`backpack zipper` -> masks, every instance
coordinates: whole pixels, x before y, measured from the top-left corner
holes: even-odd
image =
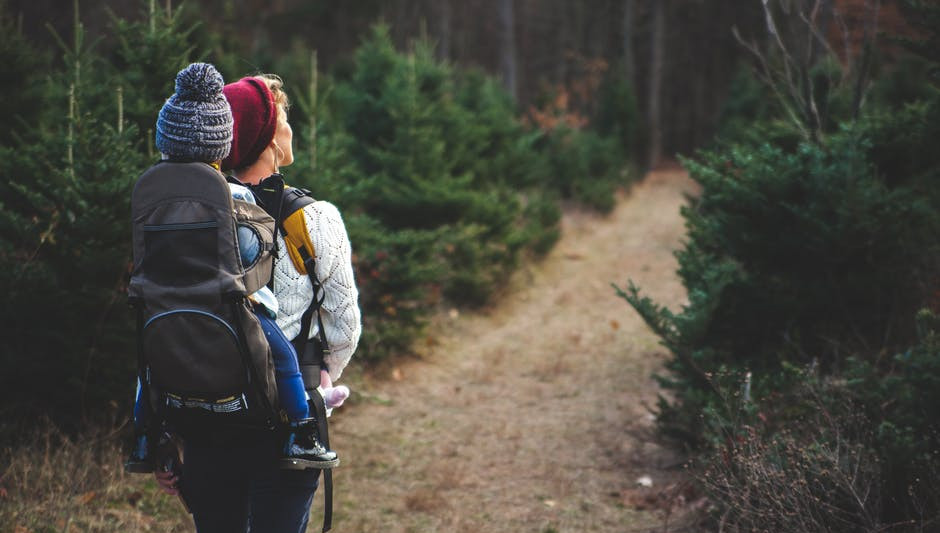
[[[218,223],[213,220],[211,221],[169,224],[144,225],[144,231],[163,231],[186,230],[209,229],[218,227]]]

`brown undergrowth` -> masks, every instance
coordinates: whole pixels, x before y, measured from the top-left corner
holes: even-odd
[[[78,437],[68,437],[50,423],[42,423],[29,437],[22,439],[26,444],[0,450],[0,533],[159,531],[189,531],[192,527],[185,525],[185,515],[178,503],[159,494],[151,476],[133,476],[125,474],[122,467],[123,457],[120,447],[119,429],[90,429]]]

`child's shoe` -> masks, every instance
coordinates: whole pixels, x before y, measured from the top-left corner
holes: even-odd
[[[137,436],[134,447],[124,465],[125,471],[129,473],[152,473],[157,467],[157,461],[165,460],[170,454],[170,450],[175,451],[175,445],[173,444],[169,434],[163,432],[156,440],[150,438],[147,433],[143,433]]]
[[[320,442],[316,419],[310,418],[291,424],[291,430],[283,451],[285,457],[280,461],[282,468],[302,470],[303,469],[327,469],[335,467],[340,463],[336,453],[328,449]]]
[[[150,441],[146,433],[141,433],[135,440],[134,447],[124,465],[124,470],[129,473],[152,473],[154,469],[151,451]]]

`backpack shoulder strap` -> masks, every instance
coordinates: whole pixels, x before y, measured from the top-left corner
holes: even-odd
[[[330,351],[329,349],[320,313],[320,308],[325,298],[320,281],[316,275],[315,263],[316,255],[303,209],[316,201],[307,190],[291,187],[285,187],[282,195],[279,222],[279,229],[286,244],[288,255],[297,271],[310,279],[314,294],[311,304],[302,316],[301,323],[301,331],[297,338],[298,352],[302,358],[309,355],[304,353],[310,351],[306,349],[312,318],[317,315],[319,344],[316,350],[317,367],[327,368],[322,356]],[[309,385],[315,388],[319,381],[319,375],[314,376],[304,376],[312,378]]]
[[[286,186],[281,201],[280,217],[278,217],[279,227],[286,244],[289,257],[298,272],[305,275],[315,275],[312,268],[315,256],[315,251],[306,222],[306,218],[302,209],[315,201],[306,190]]]
[[[320,343],[317,356],[318,361],[317,368],[324,366],[322,354],[329,351],[319,310],[324,298],[320,283],[316,276],[315,263],[316,255],[303,209],[315,201],[308,190],[286,186],[280,173],[273,175],[250,187],[256,198],[265,210],[275,218],[277,227],[283,238],[291,261],[298,272],[309,277],[314,291],[313,301],[302,317],[301,324],[301,333],[293,340],[299,356],[304,359],[309,346],[308,340],[311,322],[315,313],[318,319]],[[308,387],[316,388],[320,376],[304,375],[304,379]]]

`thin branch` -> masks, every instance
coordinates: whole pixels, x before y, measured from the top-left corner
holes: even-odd
[[[760,63],[760,71],[756,73],[760,79],[769,87],[777,98],[783,108],[785,114],[790,118],[791,122],[797,126],[804,137],[809,138],[809,132],[805,129],[803,121],[798,117],[791,104],[791,100],[786,97],[781,91],[779,87],[779,83],[773,79],[773,71],[769,66],[764,55],[758,48],[757,43],[747,43],[741,36],[736,26],[732,27],[732,33],[738,42],[754,55]]]
[[[863,38],[861,62],[857,74],[856,82],[853,93],[853,102],[852,106],[853,120],[857,120],[862,105],[865,87],[870,67],[873,44],[877,31],[877,24],[878,14],[880,10],[880,0],[874,0],[873,7],[869,10],[870,16],[868,22],[865,26],[865,33]]]

